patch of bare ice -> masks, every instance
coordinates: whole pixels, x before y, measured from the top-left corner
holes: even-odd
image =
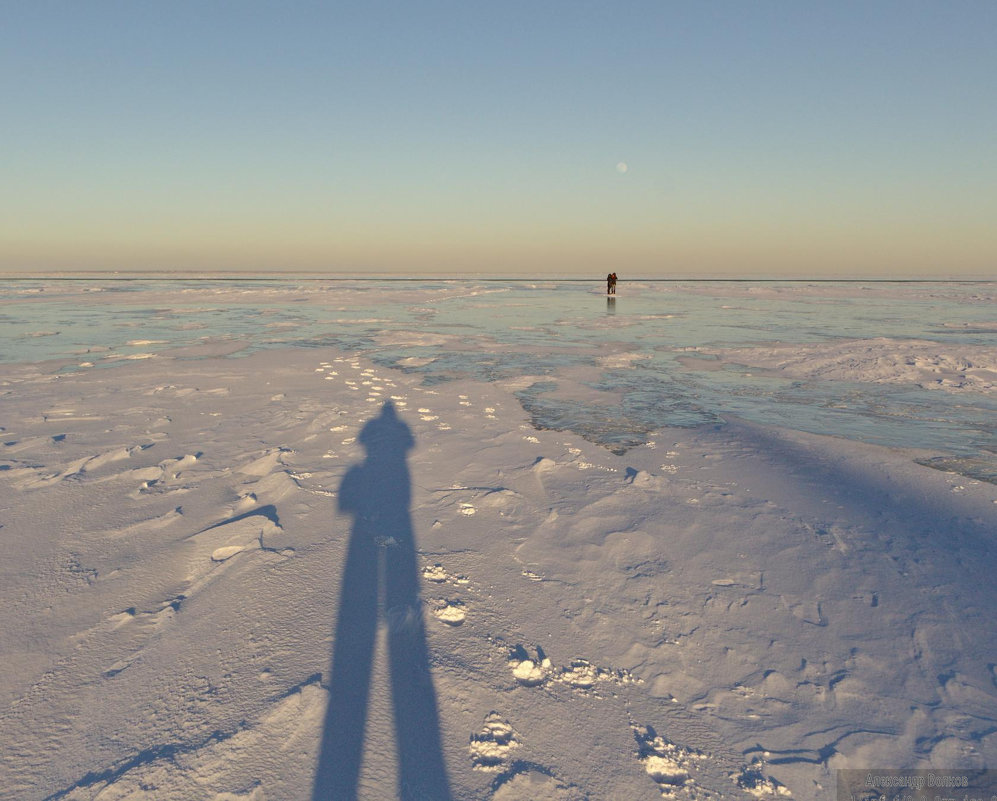
[[[378,336],[377,340],[380,345],[409,347],[416,346],[442,346],[454,342],[456,338],[452,336],[416,331],[389,331]]]
[[[623,369],[633,367],[635,362],[647,360],[650,356],[649,354],[636,352],[625,352],[605,356],[595,359],[599,365],[607,369]]]

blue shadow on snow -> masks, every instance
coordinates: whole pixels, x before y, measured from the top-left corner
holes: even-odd
[[[414,535],[409,512],[411,489],[406,454],[415,444],[410,429],[398,416],[389,401],[382,406],[380,415],[365,424],[358,438],[368,453],[364,462],[350,468],[339,488],[339,509],[354,516],[343,577],[334,641],[330,694],[312,797],[313,801],[356,801],[362,760],[375,644],[380,622],[387,626],[388,662],[399,768],[397,797],[403,801],[449,801],[451,797],[441,744],[441,735],[422,614]]]

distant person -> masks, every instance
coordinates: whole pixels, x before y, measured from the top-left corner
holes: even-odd
[[[616,289],[617,277],[615,272],[611,272],[607,277],[607,294],[616,295]]]

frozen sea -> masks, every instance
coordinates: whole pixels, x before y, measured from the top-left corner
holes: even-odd
[[[0,281],[0,801],[704,801],[708,799],[832,801],[873,771],[962,771],[985,798],[996,791],[997,681],[997,467],[997,283],[623,281],[614,299],[595,281],[112,278]]]
[[[416,374],[428,385],[459,379],[524,379],[517,395],[537,426],[574,431],[589,440],[621,451],[646,441],[648,433],[664,426],[691,427],[720,422],[729,416],[889,446],[938,450],[940,464],[993,480],[997,438],[997,284],[974,282],[837,282],[663,281],[623,282],[616,297],[605,297],[599,284],[578,281],[424,280],[128,280],[23,280],[0,282],[0,360],[12,363],[67,359],[66,371],[111,366],[178,348],[237,340],[243,345],[232,358],[273,347],[333,347],[362,355],[378,365]]]

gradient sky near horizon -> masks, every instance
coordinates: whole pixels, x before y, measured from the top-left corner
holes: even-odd
[[[461,273],[697,276],[994,276],[997,264],[997,4],[991,0],[799,2],[795,0],[652,2],[504,2],[380,0],[340,2],[34,0],[5,4],[0,36],[0,89],[5,102],[0,137],[0,270],[8,272],[95,270],[207,270]]]

